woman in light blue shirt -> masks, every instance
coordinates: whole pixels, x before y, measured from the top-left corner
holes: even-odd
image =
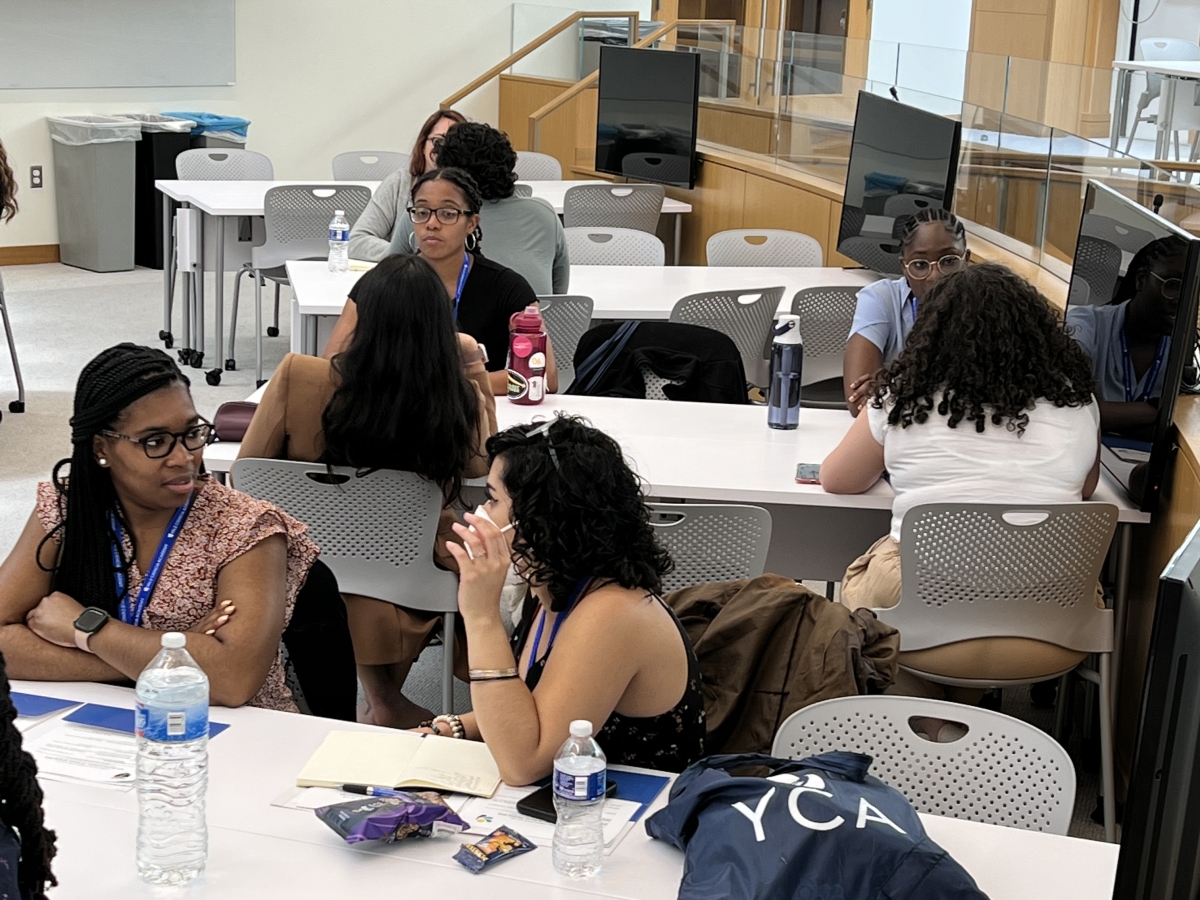
[[[844,354],[843,371],[846,400],[852,414],[856,416],[867,398],[867,388],[871,378],[876,372],[892,363],[902,350],[915,321],[919,305],[933,285],[942,277],[964,268],[970,258],[964,226],[954,215],[941,208],[929,208],[920,211],[905,224],[900,235],[900,262],[907,276],[875,282],[859,291],[855,315]]]

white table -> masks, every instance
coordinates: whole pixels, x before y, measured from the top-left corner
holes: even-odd
[[[776,312],[789,313],[795,292],[810,287],[850,286],[856,289],[878,280],[879,276],[867,270],[826,267],[599,266],[571,265],[568,293],[591,297],[594,302],[593,319],[667,320],[676,302],[684,296],[713,290],[762,288],[782,286],[786,289]],[[292,311],[292,351],[316,354],[314,317],[340,315],[349,289],[364,272],[330,273],[324,262],[290,261],[286,264],[294,296]],[[840,361],[834,361],[835,372],[813,374],[816,379],[840,375]]]
[[[324,898],[346,896],[393,897],[401,884],[405,896],[483,896],[500,900],[539,900],[556,897],[600,897],[675,900],[682,871],[683,853],[649,838],[639,825],[605,860],[601,875],[578,882],[553,873],[549,848],[542,848],[473,876],[451,859],[458,838],[405,841],[389,847],[375,844],[346,845],[310,812],[272,807],[269,802],[294,784],[295,775],[330,730],[371,730],[366,726],[271,711],[243,708],[213,710],[212,718],[232,726],[210,742],[210,770],[207,796],[210,845],[207,872],[186,891],[188,897],[234,900],[265,897]],[[1110,900],[1119,849],[1113,845],[922,814],[927,833],[966,868],[992,900],[1040,900],[1047,897]],[[153,898],[167,895],[137,879],[134,864],[136,793],[43,780],[48,826],[58,831],[58,855],[53,865],[60,882],[54,898]],[[131,689],[96,684],[13,682],[13,689],[78,700],[132,707]],[[653,809],[666,802],[663,792]]]
[[[1133,72],[1164,76],[1162,91],[1159,98],[1155,152],[1155,159],[1166,159],[1173,125],[1175,98],[1179,81],[1185,80],[1194,82],[1200,80],[1200,61],[1155,61],[1135,60],[1131,61],[1114,61],[1113,68],[1117,70],[1116,109],[1113,116],[1110,132],[1110,154],[1116,151],[1122,126],[1129,114],[1129,86]]]

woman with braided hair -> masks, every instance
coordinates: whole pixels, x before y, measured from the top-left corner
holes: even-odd
[[[203,449],[211,440],[212,426],[195,412],[187,379],[161,350],[124,343],[105,350],[85,366],[78,379],[71,422],[73,454],[55,465],[51,481],[39,484],[37,505],[14,549],[0,567],[0,645],[12,676],[32,680],[132,682],[159,650],[161,631],[187,631],[189,652],[209,676],[212,703],[229,706],[250,705],[293,711],[297,708],[285,681],[279,645],[297,596],[320,552],[300,524],[271,505],[217,484],[201,472]]]
[[[0,654],[0,897],[27,900],[46,900],[45,887],[58,885],[51,869],[51,862],[56,854],[55,833],[45,827],[42,806],[42,791],[36,779],[37,767],[33,757],[22,748],[22,736],[15,724],[17,713],[11,698],[4,657]]]

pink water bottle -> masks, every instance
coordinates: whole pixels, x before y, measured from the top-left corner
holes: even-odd
[[[508,400],[523,405],[536,405],[543,401],[545,393],[546,354],[547,338],[539,308],[531,304],[522,312],[512,317],[508,361]]]

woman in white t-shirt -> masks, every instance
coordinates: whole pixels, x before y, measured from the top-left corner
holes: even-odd
[[[934,502],[991,502],[1044,503],[1077,502],[1092,495],[1099,477],[1099,419],[1090,364],[1078,346],[1066,335],[1055,311],[1030,283],[1001,265],[984,264],[971,267],[938,283],[928,294],[903,352],[872,384],[871,398],[838,447],[822,462],[821,485],[830,493],[858,493],[867,490],[887,471],[895,495],[890,533],[849,566],[842,584],[842,602],[852,608],[887,608],[899,602],[901,590],[899,542],[902,519],[912,506]],[[962,641],[959,654],[939,652],[942,665],[957,656],[964,667],[977,667],[982,653],[1018,678],[1021,670],[1040,669],[1047,653],[1070,653],[1035,640]]]

